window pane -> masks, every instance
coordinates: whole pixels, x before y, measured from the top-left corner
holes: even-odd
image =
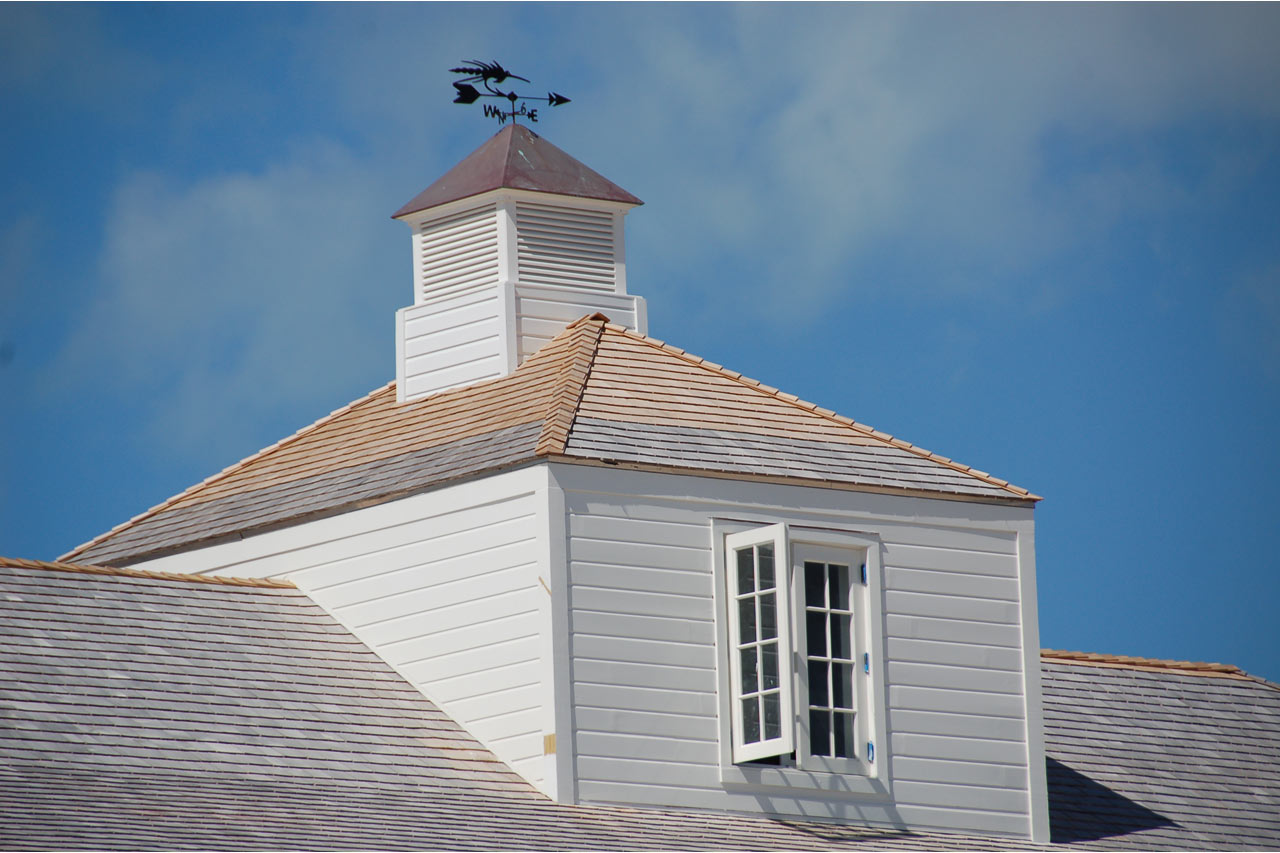
[[[737,551],[738,593],[742,594],[754,591],[754,568],[753,549],[745,548]]]
[[[856,757],[856,746],[854,730],[854,714],[837,712],[834,715],[835,719],[834,734],[834,754],[839,757]]]
[[[760,647],[763,676],[763,690],[777,689],[779,685],[778,656],[778,643],[769,643]]]
[[[807,640],[808,644],[807,651],[808,656],[827,656],[826,631],[826,613],[807,612],[806,616],[807,626]]]
[[[832,614],[830,618],[832,647],[831,657],[846,660],[851,659],[851,616]]]
[[[781,737],[781,719],[780,696],[777,692],[762,696],[764,715],[764,736],[767,741]]]
[[[743,739],[744,743],[754,743],[760,741],[760,724],[758,706],[758,699],[754,697],[742,699]]]
[[[830,596],[830,608],[837,610],[849,610],[849,566],[832,564],[829,567]]]
[[[763,590],[775,588],[774,573],[774,548],[772,544],[764,544],[757,547],[759,567],[759,588]]]
[[[809,692],[809,705],[828,707],[828,664],[824,661],[812,661],[808,662]]]
[[[824,564],[806,561],[804,565],[805,575],[806,605],[810,607],[825,607],[824,589],[826,581]]]
[[[852,708],[852,686],[853,668],[852,664],[838,664],[833,664],[833,674],[832,685],[833,699],[832,706],[839,708]]]
[[[745,695],[758,692],[757,657],[757,651],[756,647],[741,649],[741,662],[742,678],[741,693]]]
[[[757,638],[756,609],[756,597],[747,597],[738,601],[739,612],[740,643],[743,644],[755,642]]]
[[[809,715],[810,719],[810,751],[812,755],[826,756],[831,754],[829,742],[829,712],[822,710],[811,710]]]
[[[760,595],[760,634],[762,639],[769,640],[777,637],[777,614],[776,595],[772,593]]]

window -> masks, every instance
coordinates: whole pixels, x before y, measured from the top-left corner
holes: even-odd
[[[777,524],[759,526],[721,521],[718,525],[721,570],[717,573],[723,595],[722,662],[727,663],[726,698],[720,703],[726,719],[725,781],[752,781],[750,774],[772,773],[778,784],[807,784],[794,775],[807,776],[809,785],[831,788],[813,774],[831,774],[868,779],[880,778],[883,758],[875,749],[883,745],[882,680],[879,672],[880,614],[871,602],[879,600],[879,540],[866,534]]]

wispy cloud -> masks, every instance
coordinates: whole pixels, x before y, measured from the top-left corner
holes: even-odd
[[[386,211],[379,204],[385,191],[373,175],[341,148],[321,144],[260,172],[216,175],[186,185],[162,174],[133,174],[118,189],[109,213],[96,294],[60,357],[50,368],[49,381],[67,385],[88,384],[156,401],[145,422],[153,425],[152,440],[165,447],[239,446],[234,424],[313,404],[369,372],[369,364],[381,358],[390,374],[393,356],[389,315],[375,327],[363,322],[369,301],[386,303],[389,282],[407,266],[407,254],[388,252]]]

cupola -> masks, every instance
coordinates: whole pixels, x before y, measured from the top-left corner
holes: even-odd
[[[400,403],[513,372],[522,361],[580,316],[600,311],[626,327],[647,334],[644,300],[627,293],[624,242],[624,216],[642,201],[523,126],[508,125],[392,215],[412,228],[414,304],[397,312],[397,393]]]

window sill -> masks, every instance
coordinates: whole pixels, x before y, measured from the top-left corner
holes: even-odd
[[[789,767],[721,765],[721,782],[727,788],[775,789],[780,792],[814,794],[825,796],[870,798],[890,798],[891,791],[887,780],[864,775],[821,771],[812,771]]]

